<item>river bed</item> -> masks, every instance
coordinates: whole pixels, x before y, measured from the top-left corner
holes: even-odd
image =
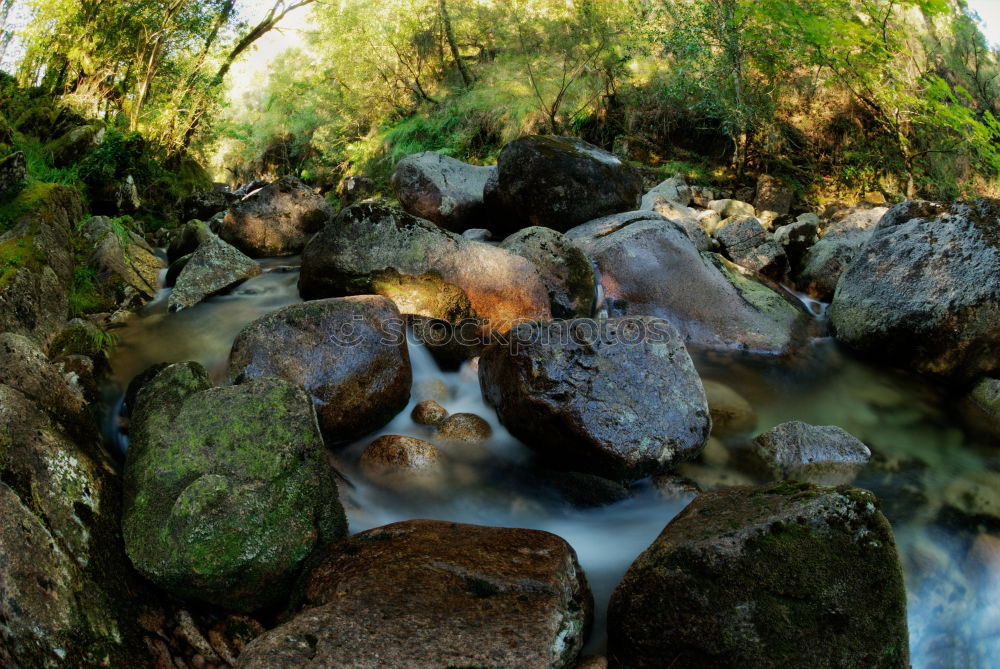
[[[962,404],[918,377],[873,366],[844,352],[831,338],[817,339],[790,360],[692,352],[701,376],[724,383],[748,399],[759,417],[754,435],[787,420],[799,420],[820,425],[839,425],[869,445],[875,457],[854,484],[876,491],[895,532],[906,574],[912,665],[918,669],[991,666],[1000,653],[1000,576],[995,542],[984,545],[979,535],[985,529],[1000,538],[1000,448],[996,438],[965,420]],[[634,484],[629,499],[597,509],[577,510],[537,477],[529,450],[499,424],[495,412],[483,403],[474,369],[469,365],[455,372],[441,371],[425,346],[409,341],[415,384],[434,378],[448,384],[449,400],[442,403],[449,412],[472,412],[486,419],[494,430],[491,440],[476,453],[454,453],[446,484],[437,490],[390,492],[367,484],[355,468],[362,449],[379,434],[398,434],[427,439],[430,431],[409,419],[414,400],[384,429],[333,453],[335,463],[351,484],[342,492],[352,533],[400,520],[426,518],[546,530],[564,538],[575,548],[595,595],[597,620],[587,652],[601,652],[605,642],[605,611],[610,593],[633,560],[692,497],[666,497],[648,480]],[[226,383],[229,349],[240,328],[259,317],[297,301],[297,258],[261,260],[264,273],[231,292],[179,313],[167,313],[165,289],[139,316],[117,329],[111,379],[103,391],[108,409],[104,424],[108,439],[122,452],[128,444],[117,428],[117,412],[127,383],[153,363],[193,360],[203,363],[216,383]],[[706,488],[766,480],[743,462],[751,435],[724,441],[725,451],[680,467],[680,472]],[[808,306],[822,318],[822,304]]]

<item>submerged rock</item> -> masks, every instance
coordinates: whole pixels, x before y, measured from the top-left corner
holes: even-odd
[[[772,474],[780,479],[795,479],[825,485],[836,485],[850,483],[871,458],[871,452],[867,446],[848,432],[837,426],[814,426],[798,421],[791,421],[774,427],[755,438],[755,452],[770,470]]]
[[[503,240],[499,246],[529,260],[537,267],[548,291],[553,318],[590,317],[593,313],[596,290],[594,270],[590,260],[578,246],[562,234],[551,229],[542,227],[530,227],[521,230]]]
[[[403,209],[413,215],[430,221],[447,230],[460,233],[471,227],[483,226],[485,216],[483,198],[484,188],[489,177],[496,171],[496,167],[483,167],[468,164],[438,153],[428,151],[405,156],[396,166],[391,178],[392,188]]]
[[[250,323],[236,337],[229,358],[229,376],[237,383],[268,377],[280,377],[303,386],[312,398],[323,434],[329,444],[349,441],[375,430],[389,422],[408,402],[412,377],[403,321],[394,304],[384,297],[369,295],[313,301],[286,307]]]
[[[558,468],[591,472],[614,480],[633,480],[667,471],[676,463],[697,456],[708,437],[710,423],[704,390],[678,332],[667,322],[657,318],[635,317],[600,321],[586,319],[520,326],[510,332],[510,345],[497,344],[488,348],[480,358],[479,377],[484,397],[496,408],[498,417],[508,429]]]
[[[599,271],[608,313],[612,316],[655,316],[668,321],[678,329],[689,345],[710,348],[737,349],[765,353],[782,353],[788,350],[802,331],[807,316],[786,298],[768,287],[741,274],[740,270],[714,253],[699,253],[679,225],[651,212],[634,212],[592,221],[567,233],[594,261]]]
[[[303,581],[303,607],[291,620],[253,641],[239,658],[239,669],[307,666],[370,668],[383,667],[433,668],[448,667],[532,667],[560,669],[572,667],[588,636],[594,602],[574,551],[563,539],[543,531],[487,527],[432,520],[411,520],[363,532],[330,547],[319,564]]]
[[[212,388],[204,369],[195,363],[169,365],[141,389],[132,418],[131,443],[126,457],[123,526],[126,550],[137,570],[175,597],[196,599],[244,612],[277,602],[286,597],[302,565],[316,550],[346,535],[346,521],[309,397],[299,387],[281,379],[267,378],[233,386]]]
[[[537,135],[524,137],[507,144],[499,154],[496,177],[487,184],[485,193],[486,203],[513,216],[514,230],[529,226],[543,226],[563,232],[580,223],[618,212],[634,210],[639,204],[642,193],[642,182],[638,173],[614,155],[580,139],[566,137]]]
[[[252,258],[294,255],[301,252],[313,234],[319,231],[333,216],[333,210],[327,201],[295,177],[285,176],[232,206],[219,227],[218,233],[221,238]]]
[[[169,311],[176,311],[193,306],[212,296],[228,291],[248,279],[261,274],[261,268],[257,263],[233,247],[214,235],[210,235],[187,260],[175,280],[175,286],[168,299]]]
[[[966,204],[943,205],[920,201],[907,201],[893,207],[882,218],[862,252],[841,277],[829,312],[837,339],[855,349],[877,356],[884,362],[938,377],[974,378],[1000,369],[1000,348],[997,344],[1000,322],[1000,200],[982,199]]]
[[[395,435],[387,435],[378,438],[367,446],[361,455],[359,466],[363,474],[369,479],[379,484],[394,488],[407,488],[425,486],[442,487],[443,465],[440,453],[434,445],[422,440],[410,437]]]
[[[702,380],[712,421],[712,436],[721,438],[748,433],[753,430],[757,422],[757,416],[753,408],[745,398],[727,385],[716,381]]]
[[[449,286],[457,288],[454,304],[461,306],[458,296],[463,293],[477,316],[488,320],[492,327],[504,330],[520,320],[551,319],[547,290],[535,266],[525,258],[491,245],[472,241],[441,229],[428,222],[377,202],[363,202],[344,210],[312,240],[303,253],[299,289],[304,299],[360,294],[406,295],[401,312],[447,320],[463,315],[461,309],[448,309],[442,315],[440,297]]]
[[[877,499],[869,492],[851,487],[827,488],[788,482],[769,486],[724,488],[700,495],[668,525],[650,547],[638,557],[612,595],[608,613],[610,666],[633,669],[670,666],[676,669],[714,667],[860,667],[905,669],[908,665],[906,598],[902,571],[891,528],[878,509]]]

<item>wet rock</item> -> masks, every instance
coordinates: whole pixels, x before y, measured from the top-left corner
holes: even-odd
[[[462,236],[470,241],[487,242],[493,241],[494,237],[492,232],[486,229],[480,228],[471,228],[462,232]]]
[[[967,204],[942,205],[913,200],[896,205],[883,216],[860,254],[840,278],[830,311],[831,322],[838,340],[859,351],[878,356],[881,361],[926,374],[971,379],[1000,369],[1000,348],[997,344],[1000,321],[1000,200],[981,199]]]
[[[392,302],[380,296],[359,296],[315,301],[286,307],[252,322],[238,334],[232,348],[229,361],[230,376],[237,384],[274,375],[302,385],[312,398],[325,439],[330,443],[349,441],[381,427],[407,405],[412,375],[402,319]]]
[[[872,230],[888,209],[882,208],[852,209],[825,229],[822,236],[807,252],[802,261],[802,268],[796,279],[796,284],[817,299],[828,302],[832,299],[838,281],[844,271],[854,260],[870,238]]]
[[[145,595],[129,575],[118,532],[119,482],[109,459],[93,445],[100,443],[95,431],[79,446],[60,426],[25,395],[5,385],[0,385],[0,586],[0,665],[19,667],[148,666],[135,623],[135,610]]]
[[[711,435],[720,438],[750,433],[757,424],[757,417],[753,408],[745,398],[727,385],[714,381],[702,380],[712,421]]]
[[[373,282],[373,292],[388,298],[394,302],[401,313],[421,319],[431,319],[448,324],[457,323],[467,319],[473,319],[476,313],[468,296],[463,289],[444,280],[436,272],[428,272],[417,276],[401,274],[393,270],[385,270]]]
[[[484,397],[496,408],[498,417],[511,433],[532,447],[558,468],[585,471],[616,480],[633,480],[667,471],[678,462],[697,456],[708,437],[710,422],[703,388],[678,332],[667,322],[657,318],[634,317],[599,321],[584,319],[546,324],[525,324],[511,331],[511,345],[493,344],[480,358],[479,375]]]
[[[167,249],[168,262],[172,263],[182,257],[195,252],[201,244],[213,236],[207,225],[200,220],[190,220],[176,230]]]
[[[159,274],[166,266],[142,236],[105,217],[93,217],[84,225],[82,234],[94,244],[87,263],[96,272],[98,285],[109,294],[113,294],[120,303],[140,305],[153,299],[159,290]]]
[[[0,160],[0,193],[9,197],[17,192],[23,184],[27,176],[27,166],[25,154],[19,151],[6,156]]]
[[[590,260],[582,250],[564,235],[551,229],[542,227],[530,227],[521,230],[502,241],[500,247],[528,259],[538,268],[549,295],[552,318],[567,319],[577,317],[587,317],[592,316],[596,291],[594,270]]]
[[[429,426],[436,426],[448,417],[448,411],[437,402],[433,400],[424,400],[417,403],[411,413],[411,417],[417,424]]]
[[[212,389],[205,370],[195,363],[180,363],[166,368],[141,389],[133,415],[130,447],[126,457],[123,526],[126,550],[135,567],[150,580],[177,597],[196,599],[239,611],[250,611],[285,598],[304,561],[318,549],[346,535],[346,522],[309,398],[299,387],[275,377]]]
[[[665,180],[652,188],[642,197],[640,209],[653,209],[651,205],[654,201],[662,199],[686,208],[692,201],[692,189],[688,185],[683,175],[676,175]]]
[[[791,276],[797,276],[802,266],[802,261],[806,253],[817,241],[817,231],[818,217],[812,214],[805,214],[794,222],[776,228],[773,235],[773,239],[783,250],[788,260],[789,269]]]
[[[563,232],[574,226],[593,219],[618,212],[634,210],[640,203],[642,182],[638,172],[612,154],[579,139],[554,136],[527,136],[507,144],[499,155],[496,178],[487,183],[484,194],[487,204],[510,213],[514,227],[510,232],[526,226],[543,226]]]
[[[185,198],[181,205],[181,212],[182,220],[190,221],[194,219],[200,221],[207,221],[217,214],[226,211],[231,203],[236,200],[236,196],[224,190],[215,188],[211,190],[196,192]],[[172,255],[170,259],[176,259]]]
[[[448,417],[439,424],[433,436],[437,441],[447,444],[480,444],[488,441],[493,431],[487,422],[479,416],[469,413],[456,413]]]
[[[757,218],[753,216],[727,218],[716,231],[715,235],[724,251],[736,264],[776,280],[781,280],[788,271],[788,263],[782,247],[776,243]]]
[[[753,205],[757,212],[764,212],[769,211],[781,215],[788,215],[794,195],[794,191],[777,179],[769,175],[762,175],[758,178],[756,196]]]
[[[193,255],[193,253],[181,257],[174,261],[170,264],[164,277],[164,287],[174,287],[178,278]]]
[[[610,598],[608,655],[611,667],[663,667],[666,660],[673,668],[811,666],[907,668],[908,662],[906,599],[902,571],[890,525],[878,510],[878,500],[868,491],[846,487],[830,489],[795,482],[769,486],[724,488],[701,495],[665,528],[653,544],[634,562]]]
[[[483,198],[484,188],[489,177],[497,168],[471,165],[431,151],[409,155],[398,162],[391,178],[392,188],[403,209],[412,215],[428,220],[445,229],[459,233],[471,227],[482,226],[485,216]]]
[[[343,211],[311,241],[303,253],[299,289],[305,299],[354,294],[381,294],[389,288],[396,291],[402,278],[423,280],[430,277],[464,291],[477,316],[488,320],[494,329],[506,330],[515,321],[551,318],[547,291],[537,270],[531,262],[515,254],[491,245],[470,241],[441,229],[428,222],[377,202],[362,202]],[[416,309],[418,303],[412,303],[417,315],[440,318],[441,313]],[[438,285],[433,291],[432,298],[442,288]]]
[[[410,333],[428,349],[435,361],[442,370],[456,371],[466,362],[480,355],[488,336],[478,321],[472,318],[464,319],[456,323],[452,323],[446,320],[408,315],[406,318]]]
[[[168,307],[170,311],[177,311],[194,306],[211,296],[226,292],[248,279],[262,274],[260,266],[235,248],[214,235],[210,235],[188,259],[175,280],[175,286],[168,299]]]
[[[652,484],[657,494],[662,500],[670,502],[679,500],[690,501],[699,494],[703,492],[700,486],[694,481],[684,477],[670,474],[656,476],[652,478]]]
[[[377,439],[367,446],[361,456],[359,464],[362,473],[370,480],[391,487],[412,487],[416,485],[432,485],[439,488],[442,484],[442,463],[440,453],[434,445],[422,440],[404,436],[388,435]]]
[[[239,669],[258,669],[307,665],[324,666],[437,668],[447,666],[480,667],[571,667],[582,648],[592,620],[593,599],[572,548],[560,538],[542,531],[475,526],[442,521],[412,520],[362,532],[330,548],[303,584],[303,609],[288,622],[252,642],[239,658]]]
[[[580,472],[573,472],[545,471],[542,475],[544,482],[552,487],[567,501],[575,507],[582,509],[597,508],[617,503],[629,498],[631,493],[627,487],[616,481],[612,481],[596,475]]]
[[[301,252],[313,234],[319,231],[333,216],[332,207],[319,195],[295,177],[286,176],[233,205],[219,227],[218,233],[221,238],[252,258],[296,255]]]
[[[745,217],[748,216],[756,216],[756,210],[751,204],[739,200],[731,199],[712,200],[708,203],[707,208],[717,212],[723,220],[735,216]]]
[[[342,209],[364,200],[374,195],[376,190],[375,183],[370,178],[358,175],[345,177],[338,185],[336,190],[336,194],[340,201],[340,206]]]
[[[636,212],[592,221],[567,233],[594,261],[599,271],[608,313],[612,316],[656,316],[668,321],[679,330],[689,345],[711,348],[736,349],[766,353],[780,353],[788,350],[800,334],[806,315],[786,298],[762,284],[742,275],[738,269],[714,253],[699,253],[678,225],[651,212]]]
[[[795,479],[825,485],[837,485],[849,483],[855,479],[860,471],[870,461],[871,453],[866,445],[849,433],[837,426],[814,426],[798,421],[791,421],[776,426],[758,436],[755,440],[755,451],[774,476],[779,479]]]

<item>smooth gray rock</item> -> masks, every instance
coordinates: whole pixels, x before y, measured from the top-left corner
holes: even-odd
[[[467,164],[450,157],[429,151],[410,155],[399,161],[391,177],[392,188],[403,209],[412,215],[429,220],[445,229],[459,233],[471,227],[485,227],[483,194],[486,183],[490,176],[497,168],[493,166],[478,166]]]
[[[631,212],[592,221],[568,232],[567,236],[583,248],[599,269],[607,313],[612,316],[650,315],[665,319],[678,329],[688,344],[705,348],[737,349],[765,353],[780,353],[788,350],[802,334],[806,318],[804,312],[783,296],[759,282],[742,275],[738,268],[714,253],[699,253],[680,225],[651,212]]]
[[[793,421],[778,425],[759,435],[754,442],[755,452],[777,479],[794,479],[825,485],[840,485],[850,483],[870,460],[871,452],[867,446],[848,432],[837,426],[816,426],[797,421]]]
[[[211,296],[226,292],[246,280],[261,274],[261,268],[256,262],[214,235],[210,235],[187,260],[176,279],[174,287],[168,298],[168,307],[170,311],[177,311],[194,306]]]

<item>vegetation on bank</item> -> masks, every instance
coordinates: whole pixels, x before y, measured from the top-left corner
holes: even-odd
[[[682,171],[693,181],[738,189],[763,172],[778,175],[810,203],[879,191],[890,199],[916,196],[939,199],[996,193],[1000,170],[999,61],[963,0],[401,0],[316,3],[311,0],[275,0],[255,23],[246,21],[234,0],[196,0],[63,3],[55,0],[4,0],[3,9],[22,4],[32,18],[19,32],[22,49],[16,73],[0,82],[0,103],[35,181],[78,185],[86,194],[131,175],[148,205],[142,218],[155,227],[171,217],[177,198],[210,182],[198,164],[209,165],[217,179],[234,183],[291,173],[328,192],[349,174],[366,174],[384,188],[396,160],[411,152],[434,150],[475,163],[491,163],[505,143],[525,133],[576,135],[665,174]],[[233,64],[292,11],[312,11],[298,48],[285,52],[259,82],[233,82],[230,73]],[[42,126],[65,128],[68,120],[101,128],[103,142],[77,161],[52,161],[55,137],[37,137]],[[227,91],[234,83],[247,92],[230,102]]]

